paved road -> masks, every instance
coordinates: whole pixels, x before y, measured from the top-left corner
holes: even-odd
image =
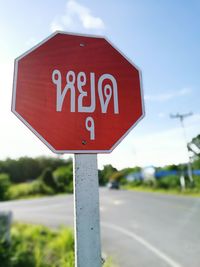
[[[112,256],[116,261],[120,267],[200,267],[200,198],[179,197],[149,193],[132,192],[124,191],[110,191],[101,188],[100,193],[101,226],[103,251]],[[54,227],[61,225],[69,225],[73,226],[73,196],[57,196],[32,200],[11,201],[0,204],[0,209],[12,209],[15,220],[20,220],[37,223],[42,223],[49,226]]]

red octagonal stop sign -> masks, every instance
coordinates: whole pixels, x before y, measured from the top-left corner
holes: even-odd
[[[103,37],[93,36],[77,35],[60,32],[56,32],[48,38],[15,60],[15,67],[13,93],[12,110],[17,116],[21,120],[54,152],[59,153],[88,153],[111,152],[117,145],[144,115],[143,102],[142,98],[140,73],[139,69],[106,39]]]

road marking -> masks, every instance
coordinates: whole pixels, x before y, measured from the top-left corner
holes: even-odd
[[[104,227],[110,228],[119,232],[120,232],[125,235],[135,240],[144,246],[149,250],[155,254],[156,256],[160,258],[164,261],[171,267],[184,267],[175,261],[170,257],[166,254],[152,245],[150,243],[140,236],[136,234],[121,227],[117,226],[113,224],[105,223],[100,224]]]
[[[103,212],[106,210],[105,206],[100,205],[100,211]]]
[[[124,202],[125,201],[117,200],[113,200],[113,204],[116,205],[122,205]]]

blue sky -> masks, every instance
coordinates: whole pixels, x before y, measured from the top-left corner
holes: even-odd
[[[145,166],[150,165],[162,165],[187,161],[187,155],[182,134],[178,120],[169,119],[169,113],[186,113],[192,111],[194,115],[185,120],[188,140],[200,133],[200,50],[200,2],[196,0],[188,1],[184,0],[168,1],[143,0],[107,1],[71,0],[49,1],[0,0],[0,116],[1,129],[0,134],[0,158],[25,156],[54,155],[10,112],[10,107],[12,90],[13,68],[14,59],[49,35],[55,30],[105,35],[142,70],[145,101],[146,116],[140,123],[111,154],[99,156],[99,166],[110,163],[119,168],[137,165]]]

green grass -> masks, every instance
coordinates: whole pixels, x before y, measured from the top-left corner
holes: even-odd
[[[54,193],[52,189],[46,185],[41,181],[40,180],[36,180],[36,181],[17,184],[12,184],[9,188],[7,192],[7,199],[14,199],[29,198],[47,195],[53,195]]]
[[[155,180],[141,181],[133,181],[128,183],[121,187],[128,190],[140,191],[147,192],[160,193],[178,195],[185,196],[200,197],[200,177],[198,176],[193,176],[194,181],[192,185],[187,177],[186,180],[186,188],[185,190],[181,190],[180,185],[180,177],[176,175],[169,175],[171,176],[166,176],[160,179]]]
[[[11,229],[11,242],[10,244],[3,242],[0,237],[0,266],[3,267],[74,267],[74,238],[72,229],[63,227],[58,230],[53,230],[41,225],[34,225],[18,223],[14,223]],[[112,262],[112,261],[109,257],[103,267],[117,267]]]
[[[108,257],[102,267],[119,267],[113,262],[112,258]]]
[[[196,197],[200,197],[200,190],[196,188],[192,189],[186,189],[182,191],[181,190],[177,188],[178,189],[168,189],[154,188],[141,185],[137,186],[125,185],[121,187],[123,188],[123,189],[135,191],[142,192],[147,192],[160,193],[176,195],[189,196]]]
[[[62,228],[58,231],[51,230],[46,227],[38,225],[18,224],[14,224],[11,231],[11,243],[10,248],[7,244],[7,257],[4,257],[4,261],[1,257],[3,257],[2,252],[0,255],[0,263],[3,263],[3,267],[74,267],[74,244],[73,233],[71,229],[66,228]]]

